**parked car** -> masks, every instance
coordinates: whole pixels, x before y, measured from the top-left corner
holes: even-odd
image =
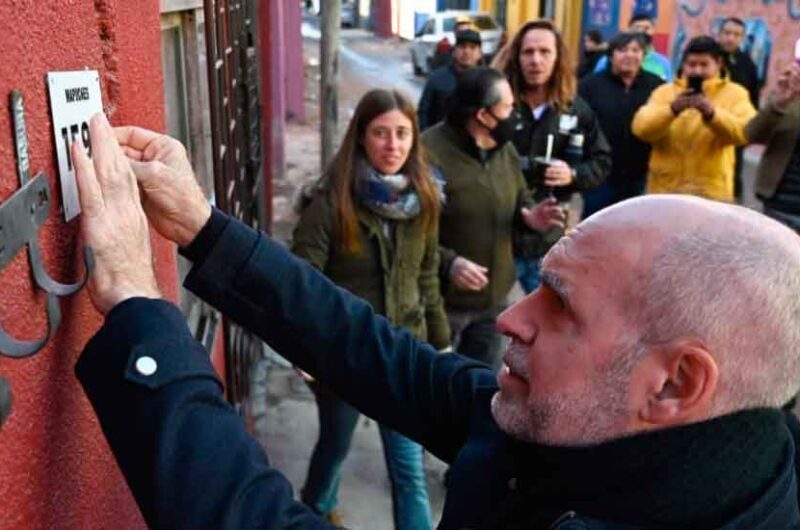
[[[431,63],[438,43],[446,37],[453,46],[455,42],[454,29],[457,20],[468,18],[472,21],[472,25],[480,33],[482,42],[482,51],[487,62],[497,53],[504,31],[488,13],[474,11],[450,10],[432,14],[419,31],[412,42],[411,51],[413,69],[416,75],[427,75],[431,70]]]
[[[357,16],[355,5],[351,2],[343,2],[341,5],[340,23],[342,27],[346,27],[351,28],[357,26],[358,21]]]

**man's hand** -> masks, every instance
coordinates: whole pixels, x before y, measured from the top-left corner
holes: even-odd
[[[488,285],[488,269],[473,262],[465,258],[459,256],[454,259],[449,272],[451,282],[460,289],[470,291],[479,291]]]
[[[82,211],[81,220],[81,231],[84,243],[93,249],[95,266],[89,282],[89,294],[95,306],[101,313],[106,314],[115,306],[126,299],[134,297],[161,298],[154,272],[148,222],[141,205],[138,185],[128,160],[115,139],[114,131],[103,114],[97,114],[90,121],[89,129],[92,147],[92,160],[88,157],[80,141],[72,144],[72,152]]]
[[[714,116],[715,108],[713,104],[705,94],[696,94],[692,102],[694,108],[698,110],[702,115],[704,120],[707,121],[711,120]]]
[[[211,214],[211,208],[196,180],[184,147],[181,143],[171,137],[138,127],[117,127],[116,131],[117,139],[131,161],[131,166],[140,185],[144,197],[143,204],[149,220],[160,234],[182,247],[188,246],[207,222]]]
[[[774,100],[776,105],[780,108],[784,108],[800,98],[800,65],[794,62],[781,73],[776,84]]]
[[[681,114],[686,109],[694,107],[694,101],[695,93],[687,90],[679,94],[676,98],[671,105],[671,110],[676,116]]]
[[[528,227],[542,233],[557,227],[564,228],[566,217],[564,210],[558,204],[556,198],[547,198],[535,206],[531,209],[523,208],[521,212],[523,220]]]
[[[569,165],[565,161],[561,160],[553,159],[549,167],[546,169],[544,177],[544,185],[550,187],[561,187],[569,185],[573,182],[573,172]]]

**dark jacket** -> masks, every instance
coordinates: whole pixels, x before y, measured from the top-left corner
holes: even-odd
[[[745,128],[745,132],[748,142],[767,145],[758,168],[755,187],[756,195],[761,198],[771,198],[775,193],[782,180],[800,137],[800,101],[796,102],[785,109],[778,108],[771,97],[767,104]]]
[[[626,86],[621,79],[608,70],[584,78],[579,87],[579,94],[595,112],[603,133],[611,148],[611,167],[607,180],[620,188],[634,185],[643,189],[646,179],[651,145],[636,138],[630,129],[636,111],[647,102],[653,90],[663,83],[660,77],[641,70],[630,87]]]
[[[548,134],[554,135],[553,157],[567,161],[575,171],[575,178],[572,185],[551,190],[560,202],[568,202],[574,192],[594,189],[605,180],[611,168],[611,149],[591,108],[580,96],[576,96],[572,104],[565,111],[550,106],[537,122],[534,117],[532,110],[525,102],[519,102],[518,107],[522,120],[523,126],[515,135],[514,144],[520,156],[532,158],[546,155]],[[520,257],[532,260],[543,256],[547,251],[563,234],[563,229],[553,229],[543,236],[536,233],[516,230],[514,234],[514,255]],[[530,168],[522,171],[528,187],[537,201],[546,197],[549,192]],[[582,153],[572,161],[566,152],[570,136],[576,134],[583,135],[583,146]]]
[[[418,118],[420,130],[424,130],[440,122],[445,116],[449,97],[456,89],[458,78],[458,72],[452,63],[437,68],[430,74],[424,87],[418,106]]]
[[[520,169],[520,162],[514,147],[510,143],[492,152],[480,151],[467,133],[442,122],[423,133],[422,140],[431,166],[445,182],[445,202],[440,217],[439,233],[443,270],[447,271],[456,256],[462,256],[489,269],[489,285],[479,292],[460,290],[448,281],[443,282],[447,309],[468,310],[481,310],[501,307],[516,278],[512,252],[511,230],[515,223],[520,223],[519,214],[522,205],[529,203],[529,197]],[[526,227],[520,227],[524,231],[532,231]]]
[[[547,456],[558,450],[517,441],[502,432],[492,418],[490,402],[497,389],[495,375],[488,367],[453,354],[442,354],[375,314],[368,304],[332,284],[321,273],[273,241],[215,210],[211,220],[184,254],[195,264],[185,282],[188,288],[273,346],[276,350],[372,418],[420,442],[435,455],[450,464],[450,479],[440,530],[474,528],[615,530],[653,528],[646,519],[638,526],[614,524],[579,507],[591,497],[544,504],[526,488],[530,480],[546,485],[560,475]],[[115,308],[83,353],[75,369],[149,527],[177,529],[296,529],[325,527],[296,502],[285,479],[269,467],[265,456],[234,410],[227,405],[207,355],[191,336],[177,308],[165,302],[133,298]],[[746,502],[740,500],[726,524],[692,527],[759,530],[798,528],[799,521],[793,443],[780,411],[761,413],[770,429],[759,441],[780,440],[778,466],[760,477],[767,486]],[[627,450],[630,438],[605,444],[621,465],[631,456],[643,463],[659,456],[661,443],[679,432],[713,433],[718,423],[714,421],[642,435],[641,455]],[[681,482],[702,470],[679,460],[661,474],[640,477],[645,495],[669,481]],[[711,449],[699,438],[692,447],[673,447],[675,458],[691,460],[695,450],[707,455]],[[633,507],[626,496],[611,489],[600,492],[613,497],[622,509],[635,508],[649,517],[647,502]],[[730,483],[706,480],[700,485],[711,495],[726,491]],[[151,357],[159,368],[149,376],[137,369],[141,357]],[[678,499],[672,510],[680,518],[691,499]],[[624,486],[632,477],[628,472],[621,478],[607,472],[604,477]],[[566,454],[585,459],[584,448],[565,448]],[[742,472],[742,481],[749,477],[741,468],[727,466],[725,476]],[[718,502],[695,503],[703,510],[715,510]],[[562,478],[582,471],[573,464]],[[551,488],[540,493],[546,497],[557,492]],[[673,488],[679,497],[685,495],[681,487]],[[690,527],[688,521],[668,528]],[[756,444],[751,458],[760,455]]]
[[[578,68],[578,77],[581,79],[593,73],[598,62],[601,58],[607,54],[606,48],[601,50],[591,51],[585,51]]]
[[[725,55],[725,65],[729,78],[733,81],[743,86],[748,92],[753,107],[759,109],[760,93],[762,82],[759,80],[757,67],[752,60],[749,54],[741,50],[737,50],[735,53]]]
[[[385,232],[382,221],[377,215],[357,206],[359,253],[355,254],[345,251],[337,242],[335,235],[335,220],[328,189],[316,188],[310,202],[302,211],[293,236],[292,251],[322,271],[334,282],[370,303],[376,312],[386,316],[394,324],[407,327],[417,337],[441,349],[450,345],[450,332],[440,291],[439,278],[438,223],[426,235],[420,218],[392,223],[392,243]]]

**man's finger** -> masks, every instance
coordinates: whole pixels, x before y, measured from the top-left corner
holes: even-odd
[[[132,160],[142,160],[143,156],[143,152],[126,145],[121,146],[122,150],[126,157]]]
[[[92,154],[97,180],[106,195],[108,186],[116,187],[123,183],[118,182],[122,172],[115,170],[117,159],[121,152],[112,129],[104,113],[97,113],[91,119],[89,125],[90,135],[92,142]]]
[[[91,216],[95,215],[104,208],[104,200],[100,186],[97,180],[93,164],[91,160],[89,159],[81,142],[74,142],[71,147],[71,151],[75,173],[79,194],[79,200],[82,212],[86,215]]]
[[[142,153],[150,143],[161,136],[160,134],[150,130],[139,127],[131,126],[124,126],[120,127],[115,127],[114,130],[117,140],[121,146],[132,148]]]

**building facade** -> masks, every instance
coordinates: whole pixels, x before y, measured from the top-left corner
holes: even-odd
[[[199,180],[210,199],[242,220],[269,230],[272,179],[284,172],[283,129],[288,118],[302,118],[304,89],[299,5],[296,0],[227,2],[222,0],[67,1],[20,2],[0,0],[0,16],[5,26],[0,41],[8,55],[0,66],[0,93],[4,99],[17,90],[24,98],[31,174],[43,172],[50,187],[51,212],[37,233],[44,270],[60,282],[72,282],[84,275],[79,238],[79,220],[65,222],[45,75],[49,72],[90,69],[98,71],[103,94],[103,108],[113,124],[135,124],[174,135],[186,144]],[[0,354],[0,375],[9,381],[14,397],[11,414],[0,435],[0,496],[3,500],[0,530],[77,529],[93,528],[138,529],[146,527],[72,369],[83,347],[102,322],[84,290],[60,300],[61,321],[43,348],[31,357],[16,360]],[[180,282],[189,265],[179,262],[174,246],[154,234],[154,255],[160,287],[167,298],[180,304],[194,333],[209,349],[232,402],[247,415],[247,364],[261,352],[261,345],[180,289]],[[0,270],[0,331],[23,341],[43,336],[48,328],[46,298],[34,281],[28,256],[22,250]],[[20,189],[11,114],[7,103],[0,115],[0,208]]]

